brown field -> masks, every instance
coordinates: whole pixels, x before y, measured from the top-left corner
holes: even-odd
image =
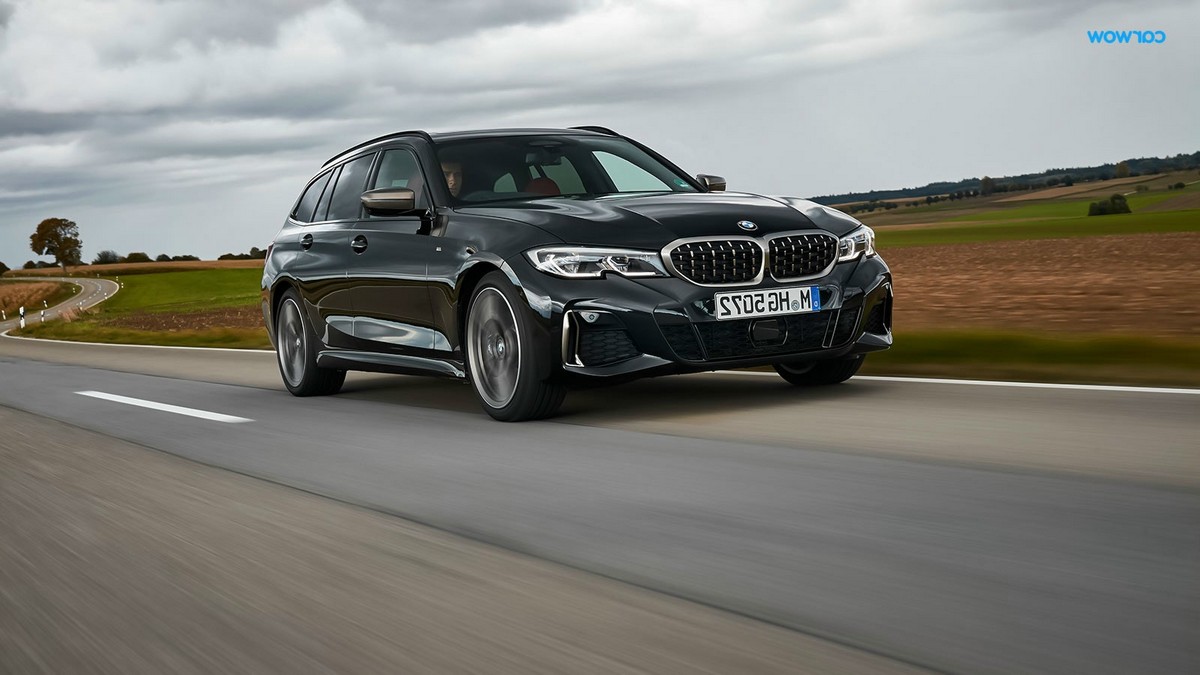
[[[989,328],[1010,331],[1037,331],[1135,334],[1150,337],[1193,337],[1200,334],[1200,306],[1194,300],[1200,293],[1200,276],[1194,272],[1200,252],[1200,233],[1173,233],[903,248],[881,252],[895,273],[895,325],[899,331],[957,328]]]
[[[1153,180],[1160,176],[1137,176],[1132,177],[1080,183],[1070,186],[1062,186],[1027,192],[997,200],[998,203],[1005,203],[1051,199],[1068,196],[1078,196],[1088,192],[1103,191],[1110,192],[1109,188],[1113,186],[1126,186]]]
[[[1189,192],[1187,193],[1182,193],[1174,197],[1140,209],[1138,209],[1142,212],[1171,211],[1193,209],[1200,209],[1200,192]]]
[[[43,301],[49,301],[61,292],[65,284],[53,282],[6,282],[0,284],[0,308],[11,318],[15,317],[19,308],[24,305],[29,316],[36,314],[38,310],[43,309]]]
[[[67,268],[67,276],[113,276],[121,274],[131,274],[210,269],[227,269],[260,268],[264,266],[264,260],[228,260],[224,261],[191,261],[136,263],[76,266]],[[33,270],[11,270],[3,276],[63,276],[61,269],[57,267]]]
[[[157,312],[153,313],[147,312],[124,313],[100,319],[100,326],[136,330],[173,332],[191,330],[232,328],[243,329],[263,329],[265,334],[263,315],[259,305],[245,307],[226,308],[176,314]]]

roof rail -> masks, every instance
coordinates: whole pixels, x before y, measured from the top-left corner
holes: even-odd
[[[602,126],[588,125],[576,126],[570,127],[571,129],[591,131],[594,132],[612,136],[619,136],[621,135],[608,128]]]
[[[376,143],[394,138],[406,136],[417,136],[433,144],[433,139],[426,131],[420,130],[409,130],[407,131],[395,132],[374,138],[342,151],[332,157],[323,164],[322,168],[329,165],[338,158],[359,149]]]

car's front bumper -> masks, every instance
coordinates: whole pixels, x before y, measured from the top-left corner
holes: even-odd
[[[539,349],[554,350],[564,372],[579,379],[620,379],[656,374],[679,373],[834,358],[886,349],[891,345],[892,276],[879,255],[838,265],[825,277],[795,282],[776,282],[769,279],[747,290],[789,286],[818,286],[821,296],[821,311],[770,318],[771,326],[755,335],[751,330],[758,319],[717,320],[713,314],[713,293],[736,289],[703,287],[678,278],[629,279],[615,275],[593,280],[568,280],[551,277],[518,260],[510,260],[542,328]]]

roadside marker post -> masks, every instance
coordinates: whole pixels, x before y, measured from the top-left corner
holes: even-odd
[[[22,330],[26,327],[25,316],[25,309],[22,305],[19,309],[19,315],[20,317],[19,326]]]
[[[41,323],[45,323],[45,310],[41,310],[40,313],[40,317]]]
[[[7,321],[6,313],[4,310],[0,310],[0,321]]]

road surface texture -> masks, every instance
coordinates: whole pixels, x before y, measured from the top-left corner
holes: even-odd
[[[560,418],[547,422],[503,426],[480,412],[467,387],[450,381],[352,375],[342,396],[296,400],[281,390],[270,354],[69,345],[0,339],[0,400],[26,444],[82,432],[127,441],[422,523],[451,534],[521,554],[585,571],[792,631],[793,637],[892,665],[950,672],[1172,673],[1200,671],[1200,455],[1197,440],[1200,397],[1190,392],[1046,389],[860,379],[828,390],[796,391],[771,376],[709,375],[668,378],[573,394]],[[295,552],[294,566],[361,574],[357,559],[317,544],[303,520],[277,529],[296,541],[272,547]],[[204,548],[228,565],[231,535]],[[450,639],[444,649],[478,649],[479,644]],[[713,671],[740,672],[740,666],[710,661]],[[284,517],[281,510],[264,513],[263,528]],[[352,605],[329,609],[357,622]],[[28,449],[11,460],[40,465]],[[107,473],[115,480],[136,470],[131,466]],[[666,671],[635,656],[629,664]],[[112,514],[106,527],[131,527]],[[465,601],[447,595],[447,608]]]
[[[5,277],[5,280],[19,281],[23,280],[35,282],[65,282],[81,287],[81,291],[69,300],[45,310],[45,320],[51,320],[57,318],[59,314],[70,309],[86,309],[99,304],[120,290],[120,284],[111,280],[69,277]],[[41,308],[26,308],[26,325],[41,322]],[[0,334],[19,327],[19,316],[5,321],[0,321]]]

